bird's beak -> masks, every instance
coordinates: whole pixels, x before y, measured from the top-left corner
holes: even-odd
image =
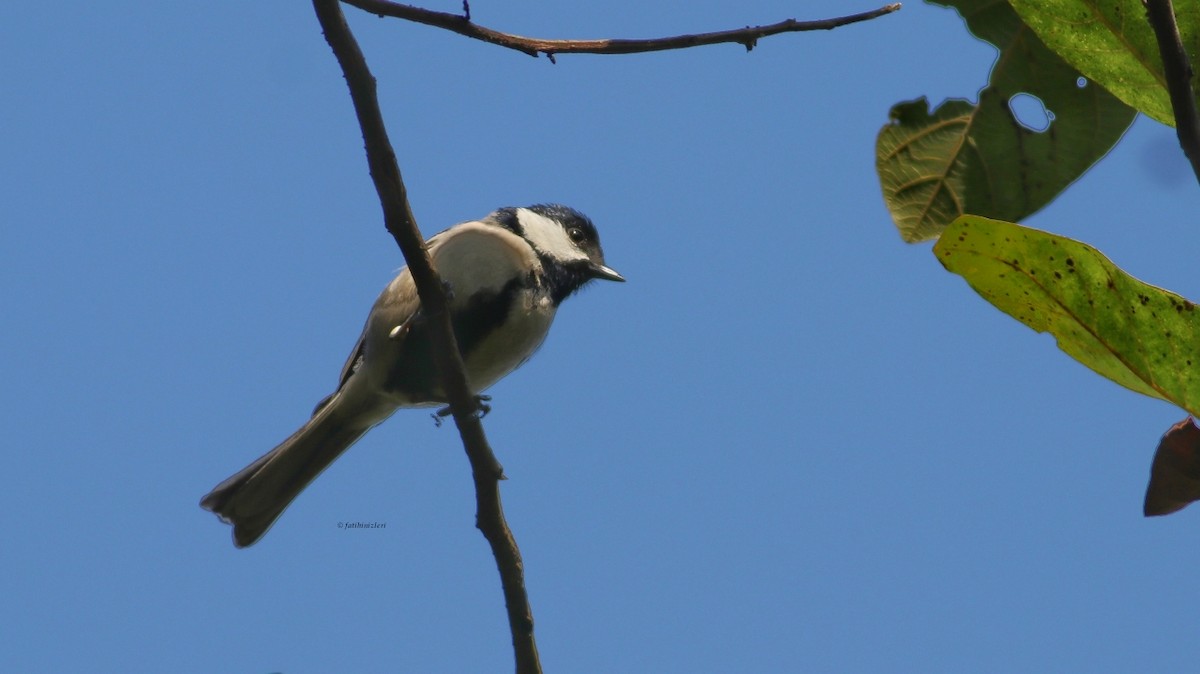
[[[591,263],[588,268],[593,278],[608,280],[618,282],[624,282],[627,280],[616,271],[602,264],[596,263]]]

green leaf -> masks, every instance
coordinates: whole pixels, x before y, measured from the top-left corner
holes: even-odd
[[[1096,372],[1134,391],[1175,403],[1194,415],[1200,412],[1200,379],[1193,361],[1200,358],[1200,312],[1193,303],[1173,293],[1142,282],[1125,273],[1095,249],[1080,242],[1006,222],[965,215],[949,226],[933,250],[946,269],[964,277],[973,289],[998,308],[1037,331],[1053,333],[1061,350]]]
[[[1157,42],[1140,0],[1009,0],[1013,8],[1042,41],[1083,74],[1103,86],[1127,104],[1163,123],[1174,127],[1174,119]],[[1174,2],[1176,18],[1184,44],[1194,64],[1200,54],[1200,4],[1192,0]]]
[[[937,237],[954,218],[966,212],[1013,221],[1024,219],[1049,203],[1109,150],[1131,124],[1136,113],[1098,85],[1077,86],[1080,74],[1044,45],[1004,2],[993,0],[956,0],[940,3],[957,7],[973,34],[997,46],[1001,52],[976,106],[965,100],[948,100],[931,113],[924,98],[895,105],[877,139],[876,166],[887,206],[904,240],[911,242]],[[1012,113],[1008,101],[1021,92],[1037,97],[1053,116],[1049,129],[1037,133],[1021,125]]]

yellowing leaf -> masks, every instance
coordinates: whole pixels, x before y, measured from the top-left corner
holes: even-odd
[[[1037,331],[1053,333],[1060,349],[1096,372],[1134,391],[1175,403],[1194,415],[1200,413],[1200,378],[1196,364],[1200,357],[1200,314],[1193,303],[1176,294],[1142,282],[1124,272],[1095,249],[1080,242],[1006,222],[965,215],[952,223],[932,250],[947,270],[963,276],[973,289],[998,308]]]

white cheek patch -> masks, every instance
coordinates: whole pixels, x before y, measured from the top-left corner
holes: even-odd
[[[525,208],[517,208],[517,217],[523,229],[525,238],[539,251],[557,260],[563,261],[587,259],[587,255],[572,243],[562,225],[544,216]]]

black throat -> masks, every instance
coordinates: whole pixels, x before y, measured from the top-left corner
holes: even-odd
[[[542,266],[544,283],[548,289],[552,302],[556,308],[562,301],[576,292],[589,282],[593,277],[587,261],[583,260],[566,263],[557,262],[545,254],[537,253]]]

